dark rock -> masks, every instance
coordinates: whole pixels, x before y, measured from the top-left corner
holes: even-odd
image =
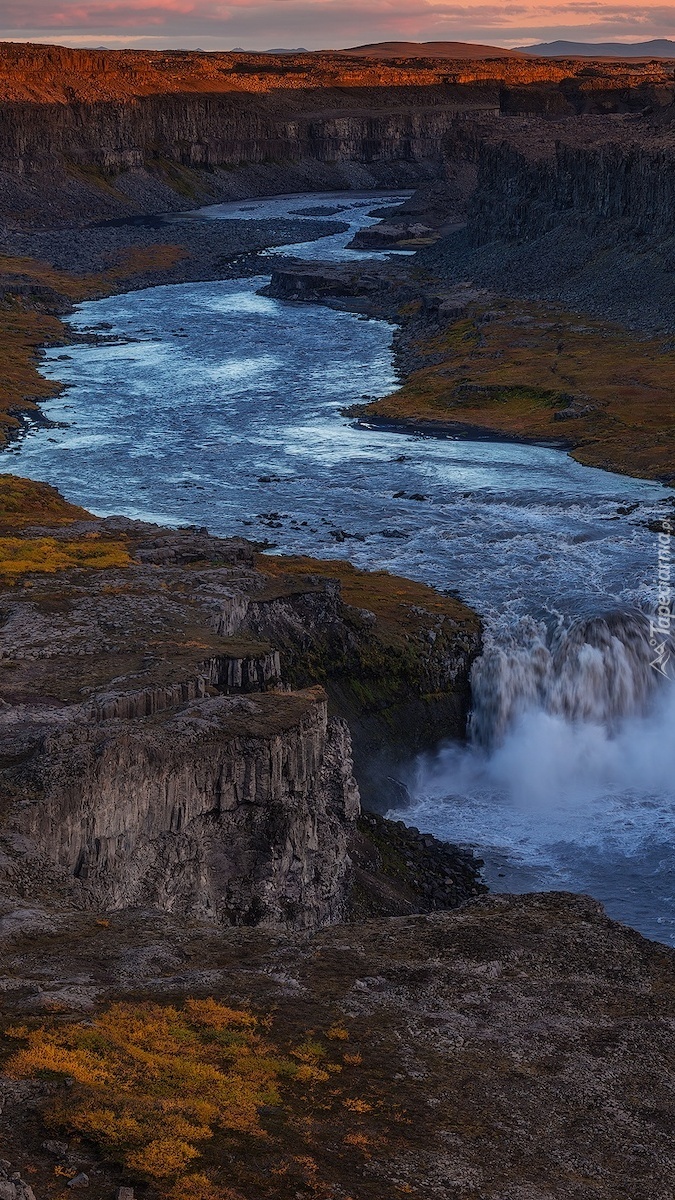
[[[69,1149],[68,1143],[60,1141],[49,1140],[42,1143],[42,1148],[50,1154],[58,1158],[64,1158],[67,1156]]]

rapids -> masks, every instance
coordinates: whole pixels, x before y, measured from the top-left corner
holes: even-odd
[[[485,649],[474,670],[470,745],[450,745],[412,765],[405,781],[412,797],[404,819],[442,837],[478,846],[486,861],[486,881],[502,891],[556,888],[587,891],[604,901],[610,914],[661,940],[675,944],[675,849],[673,845],[675,685],[656,670],[648,626],[658,596],[658,541],[646,522],[673,512],[669,494],[659,485],[585,468],[556,450],[514,444],[430,439],[356,428],[339,414],[341,406],[394,388],[390,326],[328,309],[281,302],[257,295],[267,276],[159,288],[80,305],[70,321],[74,329],[104,332],[102,344],[76,344],[46,354],[45,372],[68,385],[62,395],[42,406],[53,427],[34,429],[0,459],[0,469],[47,480],[73,500],[101,514],[116,512],[167,523],[207,524],[214,533],[267,537],[279,551],[345,557],[362,566],[389,569],[457,592],[485,618]],[[382,196],[339,193],[217,205],[190,219],[284,216],[306,207],[340,206],[351,231],[289,248],[294,257],[369,258],[344,246]]]

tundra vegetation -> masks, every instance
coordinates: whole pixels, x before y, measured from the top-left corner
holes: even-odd
[[[274,1018],[207,999],[186,998],[180,1005],[135,1001],[115,1002],[91,1019],[74,1021],[55,1016],[38,1024],[9,1025],[5,1041],[16,1046],[4,1066],[8,1078],[43,1080],[52,1090],[42,1115],[54,1134],[85,1139],[109,1160],[118,1163],[126,1180],[151,1187],[154,1194],[172,1200],[238,1200],[247,1164],[258,1163],[260,1195],[276,1196],[296,1185],[317,1198],[328,1194],[329,1185],[322,1179],[312,1154],[325,1121],[339,1125],[345,1155],[369,1155],[375,1142],[361,1130],[361,1118],[373,1110],[374,1101],[359,1094],[358,1070],[363,1056],[349,1047],[349,1030],[339,1021],[282,1045],[276,1037]],[[65,1184],[68,1170],[59,1165],[56,1175]]]
[[[567,444],[573,457],[584,464],[640,477],[669,479],[673,474],[675,349],[662,338],[642,336],[623,327],[567,311],[555,304],[492,297],[470,305],[465,316],[431,332],[416,327],[414,308],[403,315],[410,331],[400,339],[410,368],[399,391],[361,407],[363,416],[427,423],[430,432],[452,421],[508,435]]]

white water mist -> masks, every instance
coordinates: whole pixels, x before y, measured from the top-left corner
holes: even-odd
[[[665,679],[652,667],[648,619],[638,611],[578,621],[549,635],[543,625],[528,620],[491,638],[474,670],[472,740],[468,746],[448,745],[435,755],[421,758],[409,786],[414,801],[407,820],[448,839],[476,843],[488,860],[488,881],[493,887],[516,891],[551,888],[589,891],[604,901],[610,912],[653,936],[675,941],[675,873],[673,866],[675,787],[675,682]]]

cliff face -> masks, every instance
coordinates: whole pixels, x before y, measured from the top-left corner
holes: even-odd
[[[96,168],[110,176],[134,168],[158,166],[164,158],[183,166],[208,169],[278,161],[296,162],[308,156],[320,162],[441,159],[441,140],[458,111],[497,111],[497,92],[473,95],[449,84],[425,87],[307,91],[300,93],[196,95],[133,98],[129,101],[59,104],[4,103],[0,153],[5,170],[21,175],[43,169],[46,163],[55,161],[70,170]]]
[[[423,88],[310,92],[267,95],[230,95],[146,97],[130,101],[67,105],[14,103],[1,105],[0,162],[5,184],[0,191],[0,214],[11,223],[40,224],[48,213],[55,222],[186,208],[239,196],[317,189],[410,185],[439,172],[443,141],[459,111],[482,113],[498,110],[497,94],[464,97],[451,85]]]
[[[673,101],[672,73],[668,64],[594,64],[513,58],[461,61],[427,59],[372,61],[328,54],[271,55],[74,51],[56,47],[0,46],[0,216],[24,225],[186,207],[236,196],[325,187],[400,185],[439,175],[444,139],[458,117],[515,112],[563,113],[632,111]]]
[[[449,160],[467,163],[475,172],[476,184],[465,198],[464,226],[450,231],[430,249],[420,251],[417,261],[452,284],[462,279],[501,295],[556,301],[572,309],[622,323],[648,333],[670,333],[675,327],[672,265],[675,248],[675,141],[666,106],[660,116],[598,115],[552,121],[539,118],[504,117],[498,122],[468,122],[454,128],[445,148]],[[457,211],[456,198],[448,191],[446,211]]]
[[[167,531],[122,519],[81,520],[76,509],[65,525],[23,529],[16,548],[25,556],[39,550],[35,572],[2,593],[3,642],[0,696],[0,899],[56,901],[66,908],[101,907],[112,910],[146,905],[185,916],[214,918],[221,923],[313,927],[343,919],[348,907],[349,848],[360,809],[348,729],[337,689],[329,706],[323,687],[347,678],[377,645],[381,656],[369,662],[372,708],[382,714],[396,710],[399,685],[415,686],[401,670],[402,643],[418,629],[420,695],[428,685],[423,663],[462,708],[471,661],[478,649],[477,620],[456,601],[448,601],[460,622],[396,601],[411,630],[403,634],[392,620],[351,608],[337,582],[311,573],[311,559],[295,570],[254,557],[248,543],[211,538],[205,531]],[[62,547],[98,548],[104,568],[49,572],[49,556]],[[426,628],[440,623],[442,636],[434,649],[425,638]],[[369,705],[348,711],[356,726]],[[382,603],[377,576],[372,590],[375,607]],[[411,584],[415,600],[434,594]],[[355,573],[368,597],[368,575]]]
[[[481,136],[459,130],[453,144],[461,154],[463,148],[478,161],[477,185],[469,211],[469,239],[474,246],[499,237],[506,240],[526,240],[545,234],[568,216],[592,229],[602,222],[620,223],[627,233],[653,236],[675,233],[675,143],[672,135],[632,122],[594,119],[585,122],[548,124],[509,122],[499,139],[484,125]]]
[[[6,595],[3,662],[10,682],[2,700],[3,832],[10,856],[5,860],[5,885],[25,895],[39,894],[47,877],[70,903],[118,908],[147,904],[193,916],[210,916],[226,923],[320,925],[344,914],[347,843],[359,809],[358,789],[352,774],[349,732],[343,722],[329,717],[322,689],[280,693],[280,657],[271,645],[252,638],[246,627],[247,588],[260,583],[245,544],[176,535],[174,539],[145,538],[133,545],[137,565],[110,572],[87,571],[38,582],[37,591]],[[192,578],[188,563],[196,561],[212,567],[202,578]],[[97,539],[96,522],[79,535]]]
[[[110,909],[147,905],[193,917],[211,917],[228,924],[324,925],[343,917],[348,836],[359,809],[358,791],[352,775],[349,734],[343,722],[328,719],[326,699],[319,689],[285,698],[267,694],[249,698],[218,696],[171,708],[158,717],[106,721],[93,727],[78,720],[46,738],[26,770],[13,772],[20,808],[11,824],[66,877],[73,877],[80,902]]]

